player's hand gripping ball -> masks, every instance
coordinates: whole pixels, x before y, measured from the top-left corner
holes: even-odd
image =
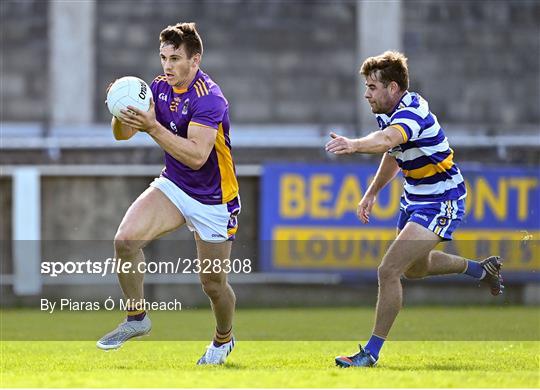
[[[127,109],[127,106],[132,106],[144,111],[148,111],[150,107],[151,92],[149,87],[146,82],[136,77],[131,76],[127,76],[116,80],[110,87],[108,90],[106,103],[111,114],[116,117],[120,117],[121,111]]]

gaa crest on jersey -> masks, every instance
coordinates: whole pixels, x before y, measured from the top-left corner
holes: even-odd
[[[181,113],[182,115],[186,115],[188,111],[189,99],[188,97],[184,102]]]

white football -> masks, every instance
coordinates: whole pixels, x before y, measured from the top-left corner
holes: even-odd
[[[110,88],[107,94],[107,106],[111,114],[118,118],[121,115],[120,110],[125,109],[129,106],[135,107],[143,111],[149,111],[151,92],[149,87],[145,81],[136,77],[131,76],[127,76],[116,80]]]

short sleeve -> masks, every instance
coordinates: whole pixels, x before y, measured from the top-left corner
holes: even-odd
[[[223,119],[227,106],[226,101],[221,97],[214,95],[206,95],[196,100],[195,104],[193,106],[193,114],[191,120],[192,123],[200,124],[206,126],[211,127],[217,130]]]
[[[157,76],[152,82],[150,86],[150,88],[154,102],[157,102],[158,97],[159,93],[159,83],[164,81],[165,80],[164,76]]]
[[[402,109],[397,111],[392,115],[391,120],[389,125],[398,128],[403,134],[405,141],[418,137],[422,129],[422,125],[420,125],[424,122],[421,117],[410,110],[406,109]]]

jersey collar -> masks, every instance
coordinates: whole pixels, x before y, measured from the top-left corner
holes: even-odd
[[[192,89],[193,85],[198,79],[201,75],[202,73],[200,69],[198,69],[197,74],[196,72],[195,76],[190,84],[187,88],[181,88],[173,87],[173,92],[177,94],[182,94],[188,91],[188,90]]]
[[[395,106],[392,111],[388,114],[376,114],[377,121],[381,129],[386,127],[390,121],[391,116],[399,109],[406,107],[412,103],[413,97],[409,91],[406,91],[399,101]]]
[[[412,100],[412,97],[409,91],[405,91],[405,92],[401,98],[390,113],[385,115],[389,117],[390,117],[394,114],[396,110],[403,108],[411,104]]]

